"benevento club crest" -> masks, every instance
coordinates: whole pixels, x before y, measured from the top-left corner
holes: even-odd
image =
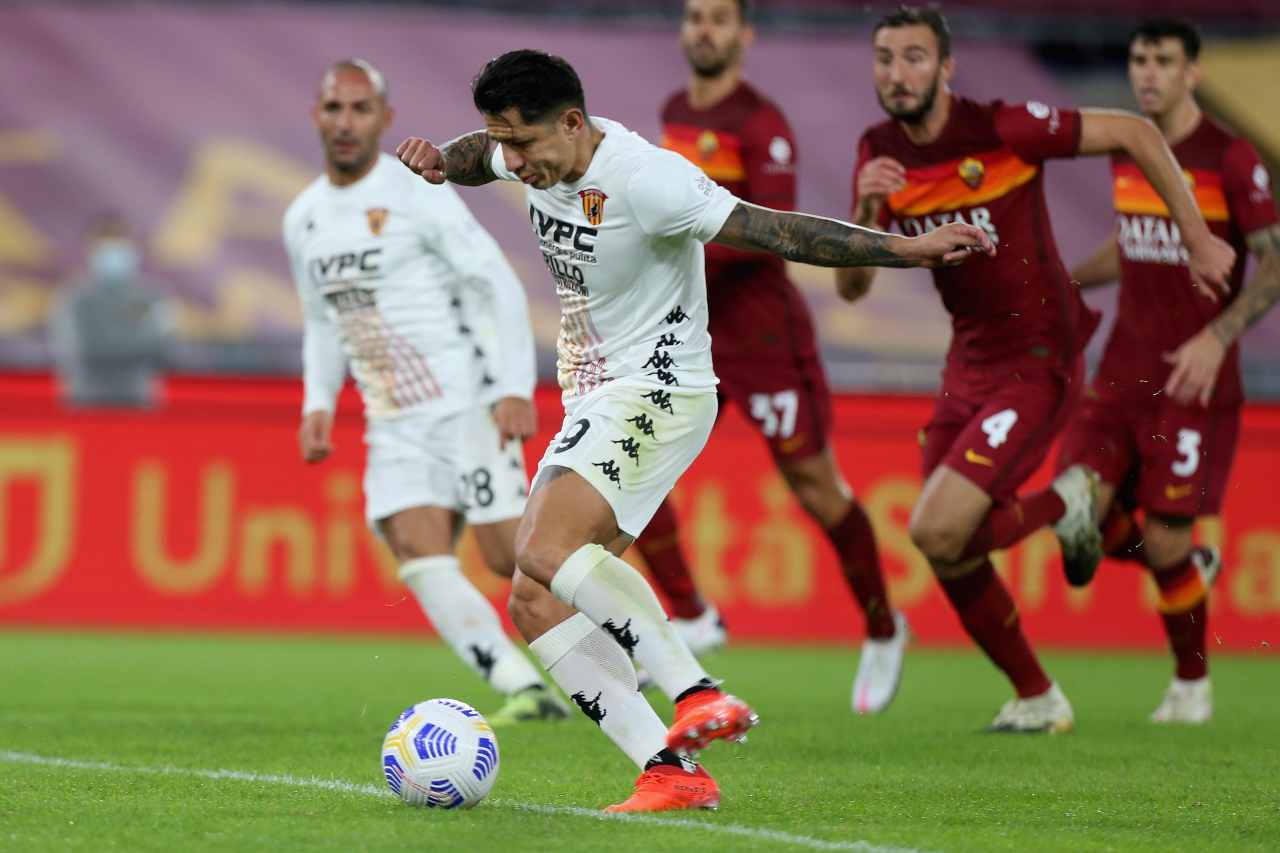
[[[389,213],[388,208],[375,208],[366,210],[367,221],[371,231],[374,236],[380,236],[388,217]]]
[[[982,183],[985,173],[985,168],[982,162],[973,158],[966,158],[959,164],[958,171],[959,175],[963,182],[971,189],[977,189]]]
[[[607,197],[600,189],[590,188],[579,192],[582,202],[583,212],[590,225],[597,226],[602,222],[604,211],[604,205]]]

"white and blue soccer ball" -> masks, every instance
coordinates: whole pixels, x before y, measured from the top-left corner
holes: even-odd
[[[418,703],[402,713],[388,730],[382,749],[382,765],[388,787],[405,802],[413,806],[448,809],[473,807],[490,792],[499,773],[499,750],[493,730],[479,712],[461,701],[440,698]]]

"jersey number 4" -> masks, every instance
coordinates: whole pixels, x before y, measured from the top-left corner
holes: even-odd
[[[989,416],[981,422],[981,429],[988,437],[988,445],[993,448],[998,448],[1006,442],[1009,433],[1018,420],[1018,414],[1012,409],[1006,409]]]

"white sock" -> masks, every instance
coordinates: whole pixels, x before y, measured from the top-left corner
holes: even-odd
[[[560,600],[573,606],[610,634],[651,676],[669,698],[674,698],[708,676],[670,622],[650,586],[638,571],[597,544],[588,544],[575,551],[558,570],[552,581],[551,590]]]
[[[528,659],[505,634],[498,615],[490,603],[463,574],[458,559],[450,555],[414,558],[400,565],[399,575],[412,591],[428,619],[445,641],[463,661],[501,693],[509,695],[532,686],[544,684],[542,678]]]
[[[554,627],[530,644],[530,648],[557,684],[589,718],[597,723],[606,736],[642,770],[647,761],[665,747],[667,729],[642,694],[638,692],[634,667],[623,649],[583,614],[577,613]]]

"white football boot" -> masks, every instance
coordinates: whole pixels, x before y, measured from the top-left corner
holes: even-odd
[[[1083,587],[1091,581],[1103,556],[1103,537],[1097,522],[1096,508],[1099,485],[1098,474],[1085,466],[1074,465],[1062,472],[1052,483],[1052,487],[1065,504],[1065,513],[1053,526],[1061,547],[1065,577],[1072,586]]]
[[[1055,682],[1045,693],[1025,699],[1015,698],[1004,705],[988,728],[988,732],[1007,733],[1041,733],[1054,734],[1071,732],[1075,726],[1072,706]]]
[[[1192,680],[1183,680],[1175,677],[1165,692],[1162,702],[1149,717],[1150,721],[1157,724],[1178,723],[1197,725],[1208,723],[1212,717],[1212,699],[1209,677]]]
[[[853,711],[858,714],[873,714],[882,712],[888,707],[896,694],[900,683],[904,656],[910,635],[909,627],[905,616],[900,612],[894,611],[895,634],[887,639],[867,638],[863,644],[857,673],[853,684],[851,702]]]
[[[692,619],[671,618],[670,622],[695,656],[700,656],[717,650],[727,645],[728,635],[722,619],[715,605],[708,604],[701,615]]]

